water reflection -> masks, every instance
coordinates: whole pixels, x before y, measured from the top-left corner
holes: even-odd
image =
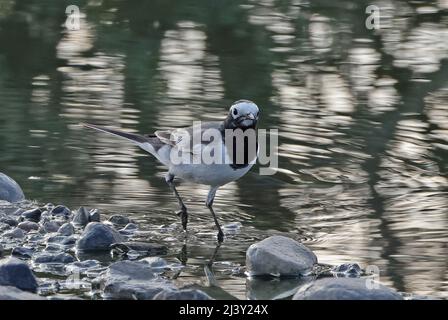
[[[193,120],[215,120],[224,116],[230,102],[240,98],[253,99],[262,107],[262,128],[279,128],[280,173],[273,177],[258,176],[255,170],[246,177],[219,190],[215,208],[224,224],[242,223],[242,227],[229,233],[213,267],[221,295],[243,298],[259,298],[259,283],[248,281],[233,269],[244,268],[245,250],[253,242],[273,234],[285,234],[300,240],[314,249],[322,263],[337,264],[357,261],[361,266],[376,265],[381,269],[381,281],[402,291],[446,297],[447,185],[448,115],[446,2],[374,1],[381,8],[381,29],[369,31],[364,26],[366,1],[276,1],[184,2],[175,4],[171,1],[89,1],[80,3],[83,14],[81,31],[68,32],[63,29],[65,7],[62,1],[45,0],[49,15],[42,15],[37,2],[8,1],[0,7],[0,40],[4,45],[0,47],[0,167],[22,184],[28,197],[42,203],[50,201],[76,207],[82,205],[99,207],[103,214],[127,212],[143,226],[142,240],[153,239],[168,244],[171,249],[169,259],[177,259],[184,242],[188,241],[187,264],[177,280],[202,286],[204,264],[214,249],[213,221],[203,204],[207,187],[182,184],[179,189],[191,211],[191,229],[188,235],[182,233],[175,215],[176,204],[163,180],[163,168],[138,149],[121,140],[84,130],[77,124],[82,121],[105,124],[133,132],[148,132],[158,129],[190,125]],[[279,297],[296,285],[292,283],[271,283],[270,297]]]

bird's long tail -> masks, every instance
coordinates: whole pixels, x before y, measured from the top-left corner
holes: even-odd
[[[148,142],[148,139],[141,135],[135,134],[130,133],[104,127],[86,123],[80,123],[85,127],[90,128],[99,131],[107,133],[124,138],[133,142],[139,145],[143,144]]]

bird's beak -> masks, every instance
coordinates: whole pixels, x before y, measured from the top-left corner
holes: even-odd
[[[251,113],[250,113],[246,115],[246,119],[255,120],[255,116]]]

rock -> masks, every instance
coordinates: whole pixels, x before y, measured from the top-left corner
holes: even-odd
[[[65,223],[58,229],[57,233],[64,236],[70,236],[74,234],[75,233],[75,229],[72,223]]]
[[[15,247],[14,249],[13,247],[12,253],[11,251],[12,256],[23,259],[30,259],[34,253],[35,252],[35,248],[27,247]]]
[[[75,226],[84,227],[89,223],[90,218],[89,213],[86,208],[82,207],[81,207],[75,212],[74,216],[73,221],[72,221]]]
[[[100,267],[100,262],[96,260],[86,260],[82,261],[76,261],[65,266],[65,271],[72,274],[74,273],[78,273],[79,274],[87,271],[90,269],[96,268]]]
[[[0,263],[0,286],[13,286],[25,291],[36,292],[38,286],[36,279],[34,275],[30,269],[27,264],[15,258],[10,258],[10,259]]]
[[[47,239],[47,243],[52,243],[61,244],[68,238],[65,236],[57,235],[53,235],[55,236],[52,236]]]
[[[260,275],[287,276],[298,276],[308,274],[317,262],[317,258],[312,251],[302,244],[292,239],[282,236],[272,236],[250,246],[246,253],[246,263],[247,269],[251,275],[255,276]]]
[[[27,210],[22,213],[21,212],[21,217],[26,220],[33,222],[37,222],[36,223],[40,221],[42,213],[42,211],[40,208],[37,208],[33,209]]]
[[[4,200],[12,203],[21,201],[25,199],[24,193],[20,187],[13,179],[2,173],[0,173],[0,200]]]
[[[121,215],[112,215],[109,219],[108,221],[117,226],[123,226],[127,225],[127,224],[132,222],[129,218]]]
[[[334,274],[338,276],[357,277],[361,276],[362,272],[363,272],[361,268],[358,264],[354,263],[349,263],[347,264],[343,264],[333,267],[331,271]]]
[[[66,217],[70,216],[71,212],[68,208],[62,205],[59,205],[55,207],[49,206],[47,204],[48,208],[51,208],[50,213],[51,215],[56,216],[62,216]]]
[[[115,243],[123,242],[124,240],[122,236],[115,230],[111,227],[105,224],[97,222],[92,222],[87,225],[79,240],[77,241],[76,245],[78,250],[83,251],[101,251],[110,250],[110,246]]]
[[[132,223],[128,223],[125,227],[119,230],[119,233],[125,235],[125,236],[129,236],[133,234],[138,230],[138,226],[136,224]]]
[[[150,269],[162,270],[166,268],[167,268],[168,264],[166,260],[162,258],[158,257],[148,257],[141,260],[139,260],[146,263],[152,268]]]
[[[14,230],[8,231],[3,234],[4,237],[9,238],[19,239],[24,238],[25,234],[23,230],[19,228],[15,228]]]
[[[147,263],[142,262],[124,261],[113,263],[102,276],[104,284],[104,293],[106,298],[113,299],[131,299],[148,300],[153,298],[157,294],[163,290],[176,288],[169,282],[156,277]]]
[[[111,249],[118,254],[125,254],[132,250],[136,251],[144,255],[154,256],[155,255],[162,255],[166,254],[168,250],[166,246],[154,243],[138,242],[124,242],[122,243],[116,243],[111,245]]]
[[[90,209],[89,216],[89,221],[92,222],[100,222],[100,214],[98,210],[99,209],[92,209],[91,211]]]
[[[36,294],[30,293],[11,286],[0,286],[0,300],[45,300],[45,299]]]
[[[66,253],[59,253],[55,254],[49,253],[41,253],[33,257],[33,259],[34,263],[43,264],[66,264],[71,263],[75,261],[74,257]]]
[[[12,227],[14,227],[18,225],[18,224],[17,220],[9,216],[1,216],[0,219],[0,223],[3,223],[8,225]]]
[[[89,211],[84,207],[80,207],[76,212],[73,219],[73,224],[80,227],[84,227],[90,222],[100,222],[100,215],[98,210],[96,209],[92,209]]]
[[[372,284],[370,280],[363,278],[324,278],[313,282],[300,288],[293,298],[293,300],[403,300],[402,296],[394,290],[383,285],[375,284],[379,287],[368,288],[368,283]]]
[[[154,296],[153,300],[213,300],[213,298],[212,298],[204,292],[196,289],[184,289],[182,290],[164,290],[159,293],[155,296]]]
[[[44,223],[43,226],[44,231],[48,233],[57,232],[59,230],[60,226],[60,224],[55,221],[48,221]]]
[[[278,278],[254,277],[250,277],[246,279],[246,295],[249,300],[272,300],[289,299],[297,292],[299,288],[315,279],[311,277]]]
[[[37,230],[39,229],[39,225],[35,222],[29,221],[25,221],[18,224],[18,228],[22,229],[23,231],[28,232],[32,230]]]

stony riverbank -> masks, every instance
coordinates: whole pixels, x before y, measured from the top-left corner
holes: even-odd
[[[140,229],[140,225],[125,215],[104,216],[96,209],[89,209],[82,207],[72,210],[63,205],[46,204],[41,206],[25,201],[13,203],[5,200],[21,200],[19,187],[10,179],[2,178],[3,198],[0,202],[0,299],[69,299],[78,298],[107,299],[207,299],[222,298],[222,294],[214,295],[218,288],[213,275],[213,261],[203,267],[207,285],[201,286],[185,284],[177,280],[185,267],[181,260],[165,260],[169,248],[163,244],[136,237]],[[373,285],[363,270],[356,264],[346,264],[338,266],[326,266],[319,264],[317,256],[306,246],[290,238],[282,236],[272,236],[253,244],[247,249],[245,265],[235,271],[240,278],[246,278],[248,299],[403,299],[402,295],[387,287],[380,285]],[[272,281],[272,279],[288,279],[281,281]]]

